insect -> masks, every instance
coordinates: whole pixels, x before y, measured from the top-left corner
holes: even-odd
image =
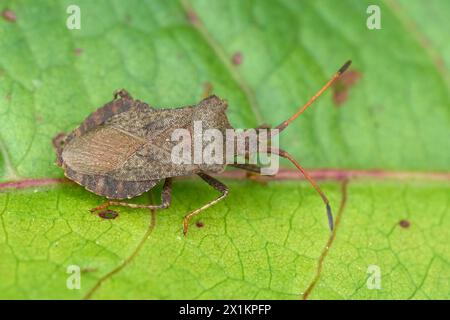
[[[66,177],[85,187],[89,191],[109,199],[105,202],[89,211],[94,212],[106,210],[111,206],[121,206],[133,208],[162,209],[170,207],[172,177],[197,175],[220,193],[218,197],[199,208],[188,213],[183,220],[183,232],[185,236],[188,231],[189,222],[193,217],[226,197],[229,192],[228,187],[211,175],[223,172],[227,164],[174,164],[171,158],[171,153],[174,143],[170,138],[174,128],[184,128],[192,132],[195,120],[201,120],[204,128],[215,128],[222,132],[232,127],[226,115],[227,102],[213,95],[195,105],[172,109],[158,109],[138,100],[133,99],[125,89],[114,92],[114,99],[88,116],[80,126],[67,135],[59,134],[54,138],[53,143],[56,150],[56,164],[64,169]],[[330,229],[333,230],[333,219],[329,201],[314,181],[296,160],[287,152],[278,148],[268,147],[267,152],[287,159],[295,165],[316,190],[325,204]],[[278,132],[282,131],[311,105],[350,65],[352,61],[347,61],[316,94],[291,117],[277,126]],[[160,204],[133,204],[121,200],[135,197],[153,188],[164,179]],[[252,172],[261,173],[261,168],[256,165],[235,163],[230,165]]]

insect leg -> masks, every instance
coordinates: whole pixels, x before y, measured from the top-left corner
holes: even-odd
[[[169,207],[171,203],[171,199],[172,187],[171,189],[172,179],[170,178],[166,178],[161,194],[161,204],[157,205],[151,205],[134,204],[125,202],[115,201],[108,201],[97,207],[90,209],[91,212],[93,212],[106,209],[110,206],[121,206],[133,208],[156,209],[164,209]]]
[[[199,208],[189,213],[184,217],[183,224],[183,232],[186,236],[188,229],[190,219],[202,211],[213,205],[218,202],[224,198],[228,195],[228,187],[219,181],[212,177],[202,172],[197,174],[206,182],[215,189],[221,193],[221,195],[215,199]]]
[[[242,164],[234,163],[236,164],[231,164],[229,165],[240,169],[242,169],[252,173],[256,173],[260,174],[261,172],[261,167],[258,166],[253,164]]]
[[[267,177],[261,175],[261,167],[258,166],[253,164],[231,164],[229,165],[246,171],[246,178],[256,182],[260,184],[265,185],[267,184]]]
[[[257,165],[253,164],[248,164],[246,163],[242,164],[238,163],[234,163],[229,165],[246,171],[246,177],[250,179],[253,179],[259,182],[263,182],[260,180],[258,180],[260,176],[261,172],[261,168]],[[270,129],[271,127],[268,123],[264,123],[255,128],[256,130],[261,129]],[[245,159],[247,160],[249,159],[249,155],[247,152],[245,155]],[[259,175],[254,175],[255,173]]]
[[[126,99],[132,99],[131,95],[128,92],[128,91],[122,88],[123,89],[120,89],[116,90],[113,94],[114,99],[117,99],[118,97]]]
[[[228,165],[247,171],[246,174],[247,178],[258,180],[261,174],[261,167],[255,164],[248,163],[233,163]],[[269,129],[272,127],[268,124],[264,123],[255,128],[256,130],[263,129]],[[249,162],[249,159],[250,155],[247,149],[245,153],[245,158],[246,162]],[[271,136],[267,138],[270,140]],[[254,175],[257,174],[259,175]],[[236,162],[236,158],[235,161]]]
[[[269,148],[267,153],[275,154],[279,155],[279,156],[287,159],[293,163],[302,173],[305,177],[309,181],[319,194],[323,200],[326,206],[328,219],[330,230],[333,230],[333,218],[331,208],[328,200],[324,194],[315,182],[309,175],[303,167],[287,152],[281,149],[273,148]]]

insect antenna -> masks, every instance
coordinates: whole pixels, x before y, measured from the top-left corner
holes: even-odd
[[[351,64],[351,61],[349,60],[340,68],[324,86],[305,104],[293,115],[287,120],[282,122],[282,123],[277,126],[276,129],[278,129],[278,133],[282,131],[292,122],[308,108],[326,89],[331,86],[336,79],[343,73],[346,71]]]
[[[327,198],[312,178],[300,164],[287,152],[283,150],[274,148],[269,148],[268,152],[270,153],[279,155],[279,156],[287,159],[295,165],[302,173],[305,177],[312,185],[321,197],[326,206],[328,221],[330,230],[333,230],[334,226],[332,212],[331,207]],[[311,105],[327,88],[329,88],[338,77],[347,70],[351,63],[350,59],[342,66],[322,88],[305,104],[293,115],[290,118],[278,125],[275,129],[279,129],[273,135],[277,134],[282,131]]]
[[[313,179],[301,165],[287,152],[281,149],[274,148],[270,147],[268,150],[268,153],[275,154],[279,156],[287,159],[295,165],[302,173],[305,177],[312,185],[319,194],[321,197],[326,206],[326,207],[328,222],[330,230],[333,230],[334,226],[333,217],[331,207],[327,198]]]

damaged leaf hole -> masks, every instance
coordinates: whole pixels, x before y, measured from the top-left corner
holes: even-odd
[[[89,191],[109,199],[104,203],[91,209],[104,219],[115,219],[119,213],[108,209],[111,206],[120,206],[138,209],[166,209],[171,205],[172,195],[172,181],[174,177],[196,175],[221,194],[209,202],[185,215],[183,221],[183,234],[186,235],[192,218],[225,198],[229,192],[228,187],[211,175],[223,172],[228,165],[250,172],[261,174],[263,168],[255,164],[237,162],[201,163],[174,163],[170,150],[174,148],[173,132],[181,128],[191,132],[195,131],[195,123],[201,121],[203,129],[215,129],[224,136],[227,130],[236,130],[230,123],[226,113],[228,103],[213,94],[195,105],[173,108],[155,108],[142,101],[135,99],[123,88],[113,93],[113,100],[89,115],[77,128],[67,135],[61,133],[54,137],[53,143],[56,153],[56,164],[62,168],[66,177],[85,187]],[[317,184],[303,168],[287,151],[270,146],[263,153],[287,159],[302,173],[315,189],[325,205],[329,228],[333,231],[334,223],[331,207],[328,199]],[[266,140],[270,142],[273,136],[278,135],[305,111],[323,92],[337,81],[350,65],[352,61],[347,61],[310,100],[303,105],[288,119],[280,123]],[[122,201],[136,197],[152,189],[163,181],[160,204],[138,204]],[[241,150],[237,148],[232,149],[234,158],[250,156],[250,151],[245,147]],[[260,135],[266,124],[252,129]]]

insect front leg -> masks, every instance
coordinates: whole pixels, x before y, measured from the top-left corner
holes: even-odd
[[[262,185],[267,185],[267,178],[262,176],[261,173],[261,167],[258,166],[253,164],[242,164],[234,163],[236,164],[231,164],[229,165],[246,171],[246,178],[256,182]]]
[[[267,185],[267,177],[263,177],[261,174],[261,167],[257,165],[249,163],[234,163],[229,165],[246,171],[246,178],[254,181],[263,185]],[[268,124],[264,123],[255,128],[259,135],[260,131],[263,131],[271,128],[272,127]],[[249,162],[250,157],[250,153],[247,149],[244,155],[246,162]],[[270,136],[266,138],[270,141]]]
[[[227,196],[229,191],[227,186],[222,183],[216,179],[202,172],[197,174],[206,182],[215,189],[221,193],[221,195],[215,199],[199,208],[189,213],[184,217],[183,224],[183,234],[186,235],[188,230],[189,225],[189,221],[196,215],[223,199]]]
[[[145,205],[141,204],[134,204],[125,202],[115,201],[108,201],[94,208],[90,209],[91,212],[102,211],[106,209],[111,206],[122,206],[132,208],[155,209],[165,209],[169,207],[171,203],[172,187],[171,189],[172,182],[172,178],[166,178],[161,195],[161,204],[157,205],[149,204]]]
[[[257,174],[261,174],[261,167],[258,166],[253,164],[243,164],[235,163],[229,165],[243,170],[244,170],[248,172]]]

